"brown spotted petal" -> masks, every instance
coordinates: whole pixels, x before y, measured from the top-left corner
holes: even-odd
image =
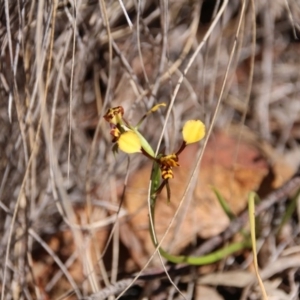
[[[179,165],[178,161],[178,157],[177,155],[173,153],[174,154],[166,155],[165,155],[159,158],[159,161],[160,165],[168,167],[178,167]]]
[[[113,139],[112,138],[112,142],[116,142],[119,138],[121,134],[120,130],[115,126],[112,126],[111,130],[110,131],[110,135],[112,135]]]
[[[163,179],[165,180],[174,178],[174,174],[173,173],[172,168],[164,165],[161,165],[160,170],[161,168],[161,174]]]
[[[108,123],[116,125],[118,124],[122,124],[122,119],[124,114],[124,110],[122,106],[118,106],[113,108],[108,109],[107,113],[104,116],[104,118]]]

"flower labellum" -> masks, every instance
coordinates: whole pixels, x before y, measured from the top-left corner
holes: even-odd
[[[121,150],[126,153],[132,153],[141,152],[141,142],[138,136],[135,132],[131,131],[127,131],[123,133],[122,133],[119,138],[117,143],[120,149]]]
[[[184,142],[187,144],[195,143],[201,140],[205,135],[205,127],[204,123],[199,120],[190,120],[185,123],[185,124],[182,131],[183,137]]]
[[[173,172],[171,167],[166,166],[162,165],[161,167],[161,171],[162,177],[165,181],[166,180],[174,178]]]
[[[175,154],[171,154],[169,155],[164,155],[159,158],[159,163],[162,165],[169,167],[178,167],[179,165],[178,160],[178,156]]]

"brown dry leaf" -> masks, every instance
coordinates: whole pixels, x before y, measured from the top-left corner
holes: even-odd
[[[38,285],[43,290],[48,281],[52,271],[50,266],[51,266],[48,262],[38,261],[34,261],[33,264],[33,269],[32,267],[34,277]],[[30,276],[29,273],[28,276]]]
[[[122,242],[128,249],[131,255],[130,255],[132,259],[135,264],[142,268],[146,263],[147,262],[147,258],[140,239],[138,239],[135,233],[129,225],[128,223],[122,223],[120,227],[120,238]]]
[[[255,133],[245,126],[243,127],[242,136],[240,126],[230,125],[229,127],[229,131],[232,136],[237,138],[240,137],[244,144],[249,144],[254,145],[259,151],[267,160],[271,166],[274,178],[271,184],[271,188],[278,188],[284,184],[296,171],[298,159],[290,159],[290,151],[284,155],[279,154],[267,141],[259,139],[259,138]]]
[[[254,274],[248,271],[244,270],[234,270],[232,271],[228,271],[220,273],[221,272],[215,273],[213,273],[202,276],[198,279],[198,283],[200,284],[216,286],[221,285],[221,286],[225,286],[243,288],[254,282],[255,282],[256,278]]]
[[[84,243],[78,251],[79,256],[74,261],[71,265],[67,267],[69,274],[79,286],[87,279],[85,277],[83,263],[85,263],[82,259],[82,251],[91,258],[92,265],[98,273],[97,265],[99,257],[106,244],[109,231],[108,227],[92,229],[94,223],[89,223],[92,233],[86,236]],[[74,242],[74,234],[69,228],[52,237],[48,244],[49,246],[62,261],[64,263],[76,252],[77,246]],[[39,282],[40,288],[44,289],[49,281],[59,272],[59,268],[54,261],[52,257],[47,254],[44,254],[42,259],[40,258],[34,264],[34,268],[33,268],[35,276]],[[51,290],[47,292],[51,299],[58,299],[63,294],[72,288],[68,280],[66,279],[63,273],[60,279],[59,279]],[[87,226],[86,221],[87,217],[85,207],[76,207],[75,209],[78,220],[78,224],[82,224],[83,226]],[[107,215],[104,210],[98,207],[93,207],[93,219],[97,219],[97,217],[104,219]]]
[[[163,246],[173,253],[177,253],[184,247],[191,243],[197,235],[206,238],[216,235],[225,229],[229,221],[219,204],[210,186],[216,187],[227,201],[233,212],[237,214],[247,206],[247,195],[249,191],[258,189],[261,182],[268,172],[267,162],[260,158],[260,154],[256,148],[246,143],[240,143],[224,133],[219,132],[214,134],[207,146],[201,166],[195,189],[190,197],[186,199],[178,217],[164,241]],[[179,158],[181,167],[174,170],[175,177],[170,183],[172,193],[171,204],[167,203],[165,190],[156,204],[156,229],[159,240],[163,236],[179,204],[189,179],[197,151],[197,146],[188,146]],[[131,177],[126,197],[126,204],[128,211],[132,216],[131,223],[149,254],[153,252],[153,247],[148,230],[148,211],[146,201],[146,197],[151,168],[150,163]]]
[[[224,299],[215,289],[208,286],[202,285],[197,285],[196,287],[196,291],[195,291],[197,299],[205,299],[216,300],[220,300]]]

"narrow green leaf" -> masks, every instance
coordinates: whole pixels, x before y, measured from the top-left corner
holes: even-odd
[[[267,294],[262,280],[260,276],[259,271],[257,257],[256,243],[255,222],[255,203],[256,193],[252,192],[250,192],[248,198],[248,206],[249,218],[251,235],[252,247],[253,254],[254,268],[255,268],[256,276],[260,286],[262,294],[264,300],[268,300]]]
[[[223,210],[228,217],[231,221],[236,218],[236,217],[232,211],[231,210],[228,204],[224,198],[221,194],[217,189],[218,188],[212,187],[212,189],[216,196]]]
[[[283,227],[291,218],[296,209],[298,201],[298,200],[300,193],[300,188],[293,197],[288,206],[285,212],[285,213],[282,218],[278,228],[277,235],[280,233]]]

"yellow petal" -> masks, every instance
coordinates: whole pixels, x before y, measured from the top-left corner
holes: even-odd
[[[185,124],[182,131],[184,141],[187,144],[195,143],[201,140],[205,135],[205,125],[199,120],[190,120],[185,123]]]
[[[120,136],[118,140],[118,145],[121,150],[126,153],[132,153],[141,152],[141,142],[138,136],[135,132],[131,131],[127,131]]]

